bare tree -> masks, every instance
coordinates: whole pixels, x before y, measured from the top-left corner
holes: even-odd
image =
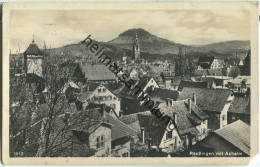
[[[50,55],[45,57],[43,67],[43,80],[39,83],[34,84],[42,89],[37,91],[26,82],[22,82],[18,85],[14,85],[14,81],[11,81],[10,88],[10,93],[11,101],[10,106],[16,101],[21,101],[19,107],[15,109],[10,107],[10,139],[11,155],[15,156],[17,152],[23,152],[23,156],[40,156],[42,157],[59,156],[59,153],[62,153],[62,149],[72,149],[73,144],[71,127],[73,126],[80,125],[83,120],[79,119],[71,120],[69,126],[65,124],[59,124],[59,120],[64,120],[66,112],[71,112],[70,106],[63,91],[65,83],[69,81],[70,75],[65,68],[61,68],[61,64],[67,63],[71,60],[61,59],[59,55]],[[22,127],[18,121],[21,117],[22,114],[25,118],[25,122],[24,120]],[[71,156],[72,152],[68,152],[67,154],[60,154],[60,156]],[[29,92],[31,92],[35,98],[29,98]],[[22,89],[17,92],[16,86]],[[84,155],[89,155],[85,151]],[[16,114],[20,112],[24,112],[21,114]],[[90,122],[95,122],[95,120],[91,120]],[[43,100],[38,100],[43,97]],[[16,99],[13,97],[19,97]],[[15,147],[19,145],[19,148]]]

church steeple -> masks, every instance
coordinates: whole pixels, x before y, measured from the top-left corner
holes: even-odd
[[[140,47],[138,39],[138,36],[136,32],[136,35],[133,46],[133,60],[141,59],[140,58]]]
[[[35,40],[34,39],[34,35],[33,33],[32,44],[34,44]]]
[[[44,42],[43,49],[46,50],[47,48],[45,41]]]

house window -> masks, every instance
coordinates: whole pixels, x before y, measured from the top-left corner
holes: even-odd
[[[172,139],[172,131],[168,132],[167,131],[166,138],[167,139]]]
[[[96,144],[97,142],[96,146],[98,149],[104,147],[105,138],[103,134],[102,136],[98,136],[96,139]]]
[[[226,120],[226,115],[223,115],[222,118],[223,121]]]
[[[96,147],[99,148],[101,147],[100,142],[100,136],[96,138]]]
[[[206,130],[207,132],[206,128],[203,128],[203,135],[206,134]]]
[[[122,157],[129,157],[129,153],[127,152],[125,153],[124,154],[123,152]]]
[[[114,110],[116,105],[114,104],[110,104],[110,108],[111,106]]]
[[[99,88],[98,91],[98,93],[101,93],[101,88]]]
[[[109,96],[108,100],[112,100],[112,96]]]
[[[106,92],[106,88],[103,88],[103,92]]]
[[[117,98],[115,97],[112,99],[117,100]]]

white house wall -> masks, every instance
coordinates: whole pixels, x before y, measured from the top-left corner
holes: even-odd
[[[175,127],[174,128],[174,130],[172,132],[172,138],[170,139],[166,139],[166,136],[168,131],[166,129],[165,131],[160,144],[159,147],[160,148],[161,148],[163,152],[172,152],[177,151],[181,146],[182,148],[182,143],[180,138]],[[172,145],[173,147],[175,144],[176,148],[174,149],[173,149]],[[171,126],[175,126],[173,124]]]
[[[115,105],[115,108],[114,109],[117,115],[118,116],[119,116],[120,108],[120,99],[107,89],[105,86],[101,85],[97,87],[92,93],[89,97],[88,99],[89,99],[94,102],[101,104],[104,104],[111,107],[114,105]],[[106,100],[102,99],[103,100],[95,100],[97,99],[94,99],[98,97],[106,97]],[[101,92],[99,92],[97,91],[100,89],[102,90]],[[111,99],[107,98],[110,97],[111,97]],[[103,91],[104,90],[105,88],[105,91]]]
[[[224,106],[221,112],[220,117],[220,128],[222,128],[227,125],[227,111],[228,111],[232,101],[233,101],[234,97],[234,95],[232,96],[230,95],[227,100],[227,102]],[[223,120],[223,116],[225,116],[225,120]]]
[[[152,86],[155,88],[159,88],[159,86],[153,78],[151,78],[144,88],[143,91],[145,92],[147,88],[151,87]]]

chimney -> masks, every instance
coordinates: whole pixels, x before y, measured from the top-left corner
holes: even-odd
[[[177,123],[177,113],[173,113],[173,120],[176,125]]]
[[[144,129],[145,128],[141,127],[141,131],[142,139],[142,143],[145,144],[145,134]]]
[[[191,113],[191,99],[189,97],[188,101],[188,105],[189,113]]]
[[[89,84],[87,84],[87,91],[89,91]]]
[[[166,98],[166,106],[170,106],[170,99],[168,98]]]
[[[105,104],[101,104],[101,115],[104,120],[105,118],[105,114],[106,110],[105,112],[106,105]]]
[[[196,95],[197,94],[193,93],[193,101],[196,106]]]
[[[170,99],[171,103],[171,105],[172,107],[174,103],[174,99]]]

